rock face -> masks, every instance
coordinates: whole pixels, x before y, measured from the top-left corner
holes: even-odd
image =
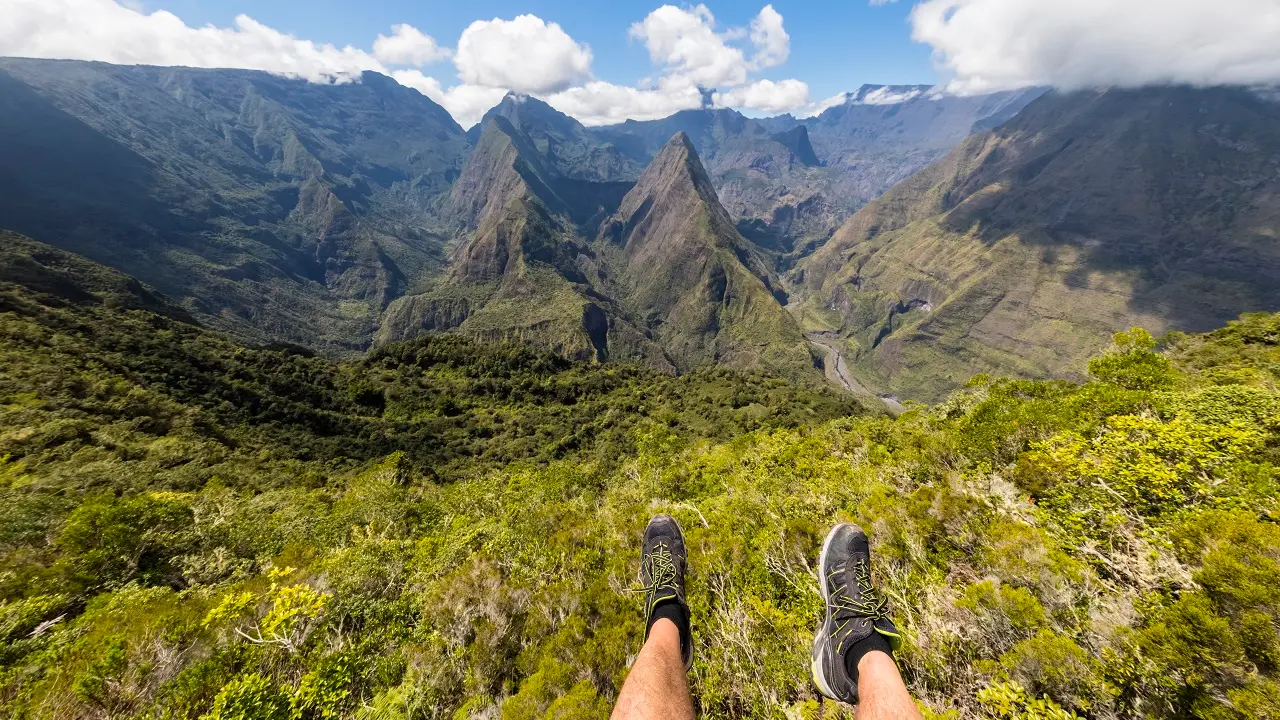
[[[1139,324],[1157,333],[1172,329],[1198,331],[1217,326],[1245,311],[1280,309],[1280,106],[1245,90],[1156,88],[1045,95],[995,131],[973,136],[943,160],[918,173],[854,215],[826,245],[801,264],[794,276],[807,296],[801,308],[807,324],[841,332],[858,376],[880,393],[933,400],[978,372],[1043,377],[1083,373],[1086,355],[1107,344],[1110,333]]]
[[[776,263],[784,269],[822,245],[850,215],[903,179],[943,156],[978,127],[987,130],[1010,118],[1044,90],[1029,90],[970,97],[942,95],[929,86],[866,86],[846,95],[845,101],[812,118],[798,119],[789,115],[751,120],[730,109],[685,110],[665,119],[588,129],[591,134],[634,156],[652,156],[674,132],[685,132],[702,158],[721,201],[744,235],[776,256]]]
[[[613,197],[604,190],[616,185],[563,177],[543,163],[548,156],[501,114],[489,117],[452,195],[453,206],[472,222],[473,230],[455,254],[448,276],[429,292],[400,299],[389,308],[377,341],[402,339],[424,331],[455,329],[478,337],[531,340],[578,359],[640,361],[672,372],[715,363],[746,369],[760,369],[813,383],[819,376],[801,332],[775,295],[778,281],[756,248],[736,232],[687,136],[675,134],[625,195],[598,208],[607,211],[603,224],[579,212],[583,197]]]
[[[444,263],[446,242],[438,209],[469,148],[463,131],[442,108],[415,91],[371,72],[354,84],[320,85],[249,71],[114,66],[100,63],[0,59],[0,134],[7,139],[0,153],[0,216],[5,226],[115,267],[158,288],[208,324],[257,340],[286,340],[334,351],[364,347],[385,304]]]
[[[786,299],[757,250],[738,233],[720,202],[688,136],[677,132],[661,150],[622,203],[616,215],[602,227],[601,240],[616,247],[625,261],[624,285],[627,304],[674,359],[678,368],[686,369],[709,361],[741,368],[771,369],[795,377],[812,371],[814,362],[801,331],[780,303]]]

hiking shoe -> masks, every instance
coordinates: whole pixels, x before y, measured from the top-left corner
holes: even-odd
[[[828,698],[852,704],[858,701],[856,678],[852,677],[846,667],[846,654],[854,645],[876,633],[884,637],[891,649],[896,650],[901,646],[901,638],[897,629],[887,616],[887,602],[871,585],[869,541],[863,530],[855,524],[845,523],[833,528],[824,541],[819,562],[821,592],[826,603],[825,618],[815,637],[811,660],[811,668],[814,681],[821,693]]]
[[[671,602],[677,603],[683,611],[683,625],[676,623],[680,630],[682,658],[687,672],[692,666],[692,644],[688,626],[689,611],[685,595],[685,574],[687,563],[686,547],[681,529],[674,518],[665,514],[659,514],[650,520],[644,534],[639,580],[645,593],[644,609],[646,621],[645,642],[653,623],[655,611],[663,604]]]

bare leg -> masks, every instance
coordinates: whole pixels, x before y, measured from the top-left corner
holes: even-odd
[[[694,712],[681,655],[679,632],[675,624],[666,619],[659,619],[652,627],[648,638],[625,681],[610,720],[646,720],[650,719],[693,720]]]
[[[890,656],[882,652],[872,651],[863,656],[858,663],[858,692],[860,700],[857,710],[858,720],[919,720],[921,715],[907,690],[896,665]]]

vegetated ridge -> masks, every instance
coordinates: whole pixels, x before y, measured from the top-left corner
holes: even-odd
[[[1276,527],[1280,453],[1280,315],[1254,314],[1208,334],[1167,336],[1162,353],[1141,329],[1118,336],[1113,351],[1092,361],[1087,382],[977,379],[943,403],[890,418],[858,412],[836,396],[720,369],[673,378],[650,370],[576,363],[521,347],[434,336],[381,348],[362,361],[337,365],[290,348],[253,349],[180,319],[163,296],[129,278],[29,240],[5,236],[3,265],[32,271],[0,280],[0,712],[15,718],[400,718],[482,715],[607,718],[644,632],[634,583],[640,534],[651,513],[672,512],[684,526],[690,550],[689,594],[698,651],[689,682],[699,714],[718,717],[852,717],[851,709],[822,701],[808,682],[808,647],[824,606],[812,570],[828,526],[855,519],[872,534],[874,572],[905,638],[898,660],[912,693],[930,717],[1039,718],[1239,718],[1276,715],[1280,533]]]
[[[1209,330],[1243,311],[1280,309],[1280,105],[1245,89],[1150,88],[1045,95],[996,130],[972,136],[944,159],[908,179],[854,215],[828,243],[804,261],[793,275],[805,329],[840,332],[853,373],[876,392],[937,401],[977,372],[1038,377],[1084,376],[1088,357],[1116,330],[1136,324],[1156,330]]]

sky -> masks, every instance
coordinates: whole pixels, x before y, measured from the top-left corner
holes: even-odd
[[[254,68],[319,82],[351,82],[365,69],[385,73],[442,104],[466,128],[510,91],[533,94],[589,125],[659,117],[702,104],[707,90],[714,104],[758,115],[788,112],[806,116],[848,99],[842,94],[865,84],[935,84],[947,92],[970,94],[1037,85],[1071,88],[1160,83],[1221,84],[1272,84],[1280,82],[1280,0],[771,0],[708,0],[702,4],[664,4],[655,0],[452,0],[0,0],[0,55],[101,60],[115,63]]]

